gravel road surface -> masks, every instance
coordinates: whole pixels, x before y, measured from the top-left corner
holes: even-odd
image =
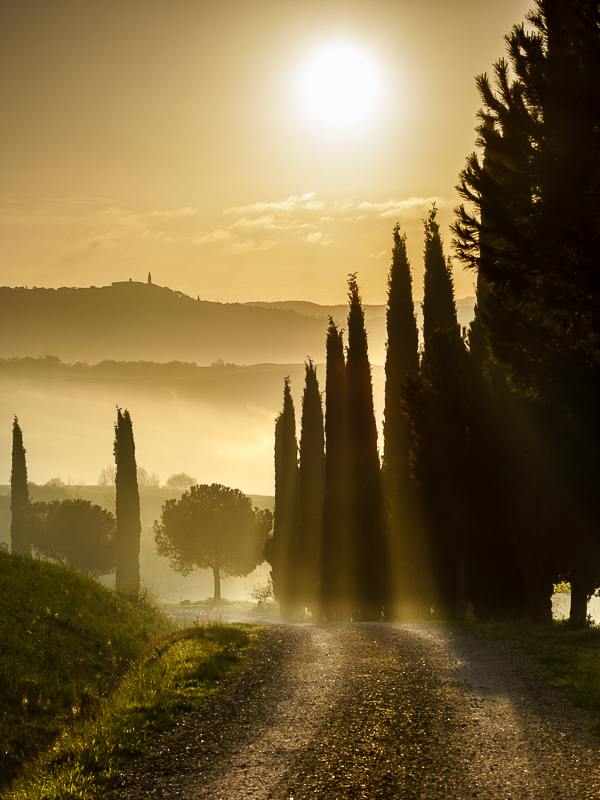
[[[102,798],[109,800],[140,800],[144,798],[300,800],[307,798],[456,800],[474,797],[490,800],[572,800],[600,798],[600,740],[588,733],[587,718],[543,683],[532,665],[503,642],[487,640],[466,630],[426,625],[385,623],[272,625],[263,629],[248,664],[235,675],[222,681],[222,690],[198,711],[182,715],[176,730],[158,738],[152,756],[113,778]]]

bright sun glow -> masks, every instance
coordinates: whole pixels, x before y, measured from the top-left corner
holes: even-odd
[[[373,120],[380,104],[382,93],[382,78],[376,62],[372,56],[355,45],[342,43],[322,48],[313,54],[304,68],[301,80],[301,89],[303,109],[312,120],[332,131],[343,131],[361,128]]]

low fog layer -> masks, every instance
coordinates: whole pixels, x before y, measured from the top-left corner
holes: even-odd
[[[186,472],[202,483],[220,483],[252,494],[273,495],[274,472],[274,420],[281,409],[284,377],[290,374],[299,424],[304,378],[304,364],[265,364],[246,367],[224,365],[202,368],[192,364],[156,364],[107,362],[92,366],[83,364],[65,365],[55,358],[0,360],[0,376],[5,390],[0,397],[0,473],[3,483],[10,480],[12,419],[16,413],[23,431],[29,479],[39,484],[59,475],[64,482],[95,484],[103,468],[114,463],[113,446],[116,405],[129,409],[133,421],[137,463],[151,473],[157,473],[163,483],[173,473]],[[383,369],[375,366],[373,370],[376,409],[380,418],[383,406]],[[317,370],[323,391],[325,374],[324,365]]]

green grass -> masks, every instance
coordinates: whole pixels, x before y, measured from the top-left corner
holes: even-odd
[[[126,598],[106,589],[98,583],[66,568],[26,557],[0,552],[0,784],[6,784],[20,767],[49,745],[63,730],[76,724],[79,720],[92,718],[130,665],[160,636],[174,629],[175,625],[142,596]]]
[[[215,681],[238,662],[240,649],[249,645],[250,635],[249,628],[211,624],[191,627],[165,637],[155,646],[148,657],[133,667],[104,706],[97,720],[78,724],[63,734],[40,760],[32,766],[5,796],[6,800],[84,800],[92,797],[100,791],[104,782],[114,771],[133,758],[147,752],[153,732],[172,727],[180,711],[197,707],[205,697],[216,691]]]
[[[67,568],[0,551],[0,790],[4,799],[19,800],[92,797],[111,773],[130,759],[146,751],[151,733],[171,727],[180,711],[194,707],[215,690],[215,681],[238,662],[240,650],[250,644],[250,628],[212,624],[182,629],[164,614],[144,595],[124,597]]]
[[[499,638],[511,641],[517,649],[541,666],[546,680],[574,702],[579,707],[589,712],[592,718],[592,730],[600,737],[600,627],[592,627],[577,631],[569,629],[567,621],[555,621],[549,626],[536,626],[529,622],[513,623],[466,623],[467,627],[491,638]]]

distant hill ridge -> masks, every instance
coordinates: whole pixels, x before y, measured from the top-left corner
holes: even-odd
[[[0,358],[55,355],[63,361],[142,360],[162,362],[176,360],[208,365],[220,360],[239,364],[272,363],[301,363],[309,356],[317,361],[324,361],[326,322],[329,313],[340,325],[345,326],[346,305],[326,306],[300,301],[238,303],[226,304],[191,298],[184,293],[150,283],[114,282],[111,286],[78,288],[50,288],[0,287]],[[373,363],[383,363],[385,335],[385,306],[366,306],[366,316],[370,339],[370,352]],[[472,317],[472,298],[458,302],[467,304],[465,325]]]

